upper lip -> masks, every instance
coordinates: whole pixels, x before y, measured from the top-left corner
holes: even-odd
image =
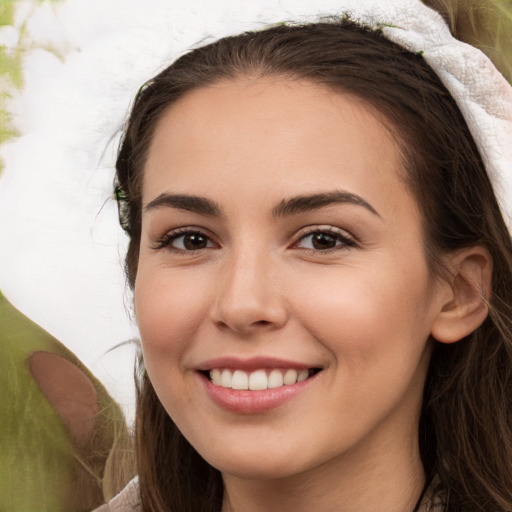
[[[320,365],[312,365],[278,358],[261,356],[244,359],[231,356],[225,356],[212,359],[205,361],[198,365],[196,369],[199,371],[207,371],[216,368],[227,368],[238,369],[246,371],[252,371],[260,369],[275,368],[288,368],[299,369],[320,368]]]

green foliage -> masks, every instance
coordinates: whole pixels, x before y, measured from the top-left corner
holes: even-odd
[[[11,92],[14,88],[19,90],[23,88],[23,60],[28,48],[26,42],[26,26],[24,23],[19,30],[19,40],[16,48],[10,48],[0,45],[0,145],[5,142],[20,135],[12,126],[12,118],[8,110],[7,104],[11,96]],[[14,18],[16,10],[17,0],[0,0],[0,27],[14,25]],[[34,5],[42,4],[45,1],[51,3],[58,3],[64,0],[33,0]],[[48,48],[46,49],[63,60],[63,55],[55,48]],[[3,168],[3,163],[0,159],[0,175]]]
[[[13,50],[0,45],[0,144],[18,135],[18,133],[11,127],[12,120],[6,106],[7,101],[11,96],[8,90],[14,87],[19,89],[23,86],[22,73],[22,64],[23,48],[21,44],[22,38],[25,30],[23,26],[20,35],[20,42],[17,47]],[[15,1],[2,1],[0,4],[0,27],[14,25]],[[3,168],[2,162],[0,160],[0,173]]]
[[[34,350],[56,351],[57,341],[17,311],[2,297],[0,304],[0,359],[3,364],[0,380],[0,510],[5,511],[52,510],[57,512],[63,509],[62,490],[73,484],[72,457],[72,441],[57,413],[46,399],[32,377],[28,365],[28,358]]]
[[[0,375],[0,511],[5,512],[73,512],[95,508],[122,487],[133,472],[131,462],[123,468],[123,461],[131,457],[131,443],[121,410],[109,396],[103,387],[67,348],[17,310],[0,293],[0,360],[2,364]],[[64,375],[71,366],[82,378],[81,382],[65,376],[64,394],[77,384],[82,386],[84,380],[93,390],[98,412],[85,423],[91,433],[85,438],[77,439],[71,422],[64,419],[61,410],[50,400],[34,377],[30,364],[33,355],[42,352],[48,354],[57,361],[63,361]],[[121,481],[108,481],[108,465],[115,465]],[[78,390],[74,396],[83,396]]]

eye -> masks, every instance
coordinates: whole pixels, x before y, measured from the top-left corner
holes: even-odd
[[[294,246],[294,247],[308,250],[328,252],[333,250],[342,249],[348,247],[354,247],[356,244],[355,240],[343,231],[332,228],[320,229],[317,228],[301,236]]]
[[[157,243],[156,249],[161,249],[166,248],[170,250],[187,252],[200,250],[214,247],[215,245],[209,237],[203,233],[198,231],[181,231],[168,233]]]

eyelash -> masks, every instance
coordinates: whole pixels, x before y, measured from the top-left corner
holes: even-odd
[[[197,235],[206,239],[207,243],[212,243],[211,237],[207,235],[199,229],[182,228],[165,234],[161,239],[157,241],[154,247],[155,250],[159,250],[166,249],[172,252],[181,253],[188,253],[195,252],[197,251],[183,249],[174,247],[171,244],[178,239],[187,235],[191,236],[193,235]]]
[[[335,251],[342,250],[353,247],[357,247],[357,243],[356,240],[343,230],[335,228],[331,226],[311,226],[304,231],[293,244],[292,247],[302,249],[309,252],[327,254]],[[340,244],[333,247],[325,249],[305,248],[296,247],[300,242],[315,234],[326,235],[340,242]]]
[[[324,227],[320,226],[311,226],[304,231],[291,246],[293,249],[301,249],[308,252],[325,254],[353,247],[357,247],[357,243],[347,232],[328,226]],[[155,243],[154,250],[166,249],[179,254],[190,253],[206,249],[211,247],[206,247],[194,250],[190,250],[173,247],[172,243],[183,237],[197,235],[205,239],[208,244],[214,244],[210,236],[198,229],[183,228],[166,234],[159,240]],[[321,249],[298,247],[300,242],[316,234],[325,235],[334,239],[340,243],[331,248]]]

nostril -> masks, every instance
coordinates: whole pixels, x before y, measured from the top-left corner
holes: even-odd
[[[235,304],[231,301],[219,299],[211,310],[211,318],[216,326],[223,330],[228,329],[244,336],[261,330],[279,329],[286,323],[288,316],[287,311],[283,304],[273,305],[266,301],[255,302],[245,301],[241,301]]]

